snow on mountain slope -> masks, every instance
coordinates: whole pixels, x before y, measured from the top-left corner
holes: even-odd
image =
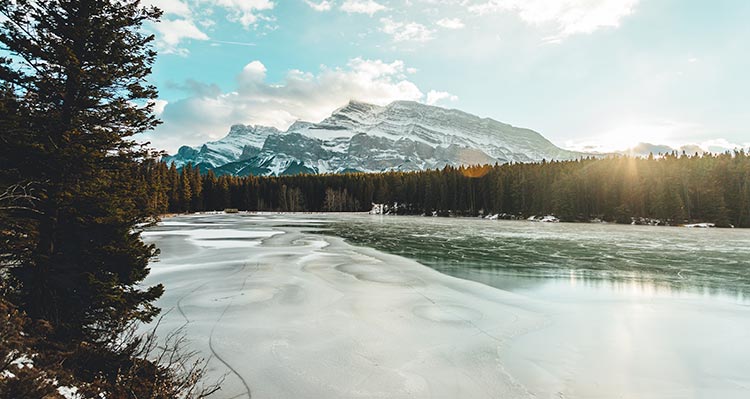
[[[268,127],[235,125],[224,139],[204,144],[200,148],[182,147],[176,155],[164,159],[180,167],[190,162],[205,169],[213,169],[219,174],[248,175],[275,175],[299,173],[335,173],[353,170],[371,172],[391,170],[420,170],[471,164],[521,162],[574,159],[584,155],[559,148],[535,131],[516,127],[487,118],[481,118],[461,111],[425,105],[417,102],[399,101],[383,106],[352,101],[345,106],[333,112],[331,116],[318,123],[297,121],[284,132]]]
[[[202,164],[210,168],[218,167],[245,157],[256,155],[260,150],[269,136],[282,134],[279,130],[273,127],[255,126],[237,124],[232,126],[228,135],[219,140],[205,143],[200,147],[195,148],[186,146],[181,147],[176,155],[165,157],[165,162],[174,163],[179,168],[188,163],[196,165]]]

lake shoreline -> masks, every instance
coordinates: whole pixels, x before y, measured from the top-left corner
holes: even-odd
[[[180,213],[173,213],[158,215],[159,219],[164,219],[179,216],[202,215],[286,215],[361,215],[389,217],[434,218],[468,220],[479,220],[511,222],[540,223],[548,223],[535,220],[529,220],[525,218],[511,219],[490,219],[486,217],[480,216],[473,217],[469,216],[434,216],[411,214],[406,214],[402,215],[396,214],[373,214],[369,212],[299,212],[277,211],[242,211],[227,213],[223,211],[200,211],[202,212]],[[702,229],[706,228],[717,229],[733,229],[746,230],[747,228],[731,226],[716,226],[712,223],[704,222],[700,222],[680,224],[651,224],[619,223],[607,221],[576,221],[560,220],[553,223],[574,224],[609,225],[628,226],[659,227],[673,227]],[[701,226],[706,224],[714,226]]]

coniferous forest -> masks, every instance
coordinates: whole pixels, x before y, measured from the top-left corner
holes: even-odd
[[[397,214],[470,216],[498,214],[506,218],[523,218],[535,215],[554,214],[563,221],[588,221],[594,219],[622,223],[651,219],[672,225],[696,222],[709,222],[721,226],[750,227],[750,155],[741,150],[717,155],[691,155],[673,153],[645,158],[617,156],[600,159],[591,158],[574,161],[458,167],[447,167],[441,170],[408,173],[396,172],[377,174],[302,175],[274,177],[253,177],[215,176],[211,171],[203,175],[189,164],[180,170],[162,163],[149,162],[142,177],[150,187],[151,203],[157,213],[178,213],[236,208],[242,210],[309,212],[331,211],[336,212],[369,211],[374,203],[386,204]]]

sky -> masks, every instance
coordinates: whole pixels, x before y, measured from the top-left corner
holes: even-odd
[[[691,144],[712,151],[750,146],[750,0],[204,0],[143,0],[164,10],[162,21],[145,27],[156,35],[155,46],[159,53],[151,80],[161,92],[155,108],[163,124],[145,137],[157,148],[173,152],[182,145],[196,145],[223,137],[235,123],[268,125],[284,129],[297,119],[318,122],[352,99],[383,105],[396,100],[411,100],[456,109],[538,131],[560,147],[590,151],[624,150],[642,142],[676,147]]]

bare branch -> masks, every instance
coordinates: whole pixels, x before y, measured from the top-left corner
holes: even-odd
[[[25,184],[15,184],[8,187],[0,195],[0,211],[23,210],[40,213],[35,206],[39,199],[35,194],[35,182],[29,182]]]

